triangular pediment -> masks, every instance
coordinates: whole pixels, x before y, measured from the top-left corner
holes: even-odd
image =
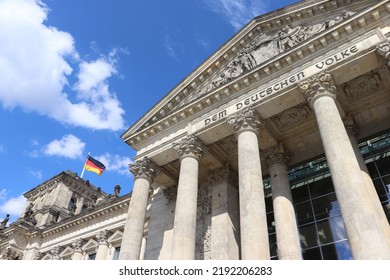
[[[206,112],[206,108],[240,93],[243,88],[252,86],[280,73],[290,72],[293,64],[305,60],[320,49],[329,47],[328,41],[334,43],[340,40],[340,31],[337,27],[350,22],[376,1],[346,1],[303,1],[255,18],[251,21],[172,90],[157,104],[121,136],[127,143],[137,150],[142,147],[141,143],[167,129],[179,123],[187,124],[192,119]],[[351,26],[343,28],[342,32],[348,34]],[[329,33],[329,36],[322,35]]]
[[[123,236],[123,232],[119,230],[118,230],[110,236],[107,240],[109,243],[114,244],[120,244],[120,243],[122,240]]]
[[[83,251],[91,251],[96,250],[96,249],[98,246],[98,242],[92,239],[90,239],[82,248]]]
[[[68,246],[60,253],[60,257],[64,259],[65,259],[73,255],[74,249],[69,246]]]

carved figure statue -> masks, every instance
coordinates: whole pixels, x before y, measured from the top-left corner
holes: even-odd
[[[9,216],[11,215],[7,214],[3,221],[1,222],[0,226],[0,230],[5,229],[6,226],[9,220]]]
[[[122,188],[118,185],[117,184],[114,188],[114,197],[118,197],[120,193],[121,189]]]
[[[28,207],[27,207],[24,215],[24,219],[28,221],[30,221],[32,218],[33,213],[34,213],[32,209],[33,208],[33,204],[31,202]]]

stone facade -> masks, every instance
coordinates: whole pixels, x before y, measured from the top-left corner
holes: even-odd
[[[122,139],[137,152],[130,170],[134,176],[134,187],[131,195],[110,196],[67,173],[61,174],[26,193],[27,209],[18,221],[0,230],[0,256],[4,259],[204,259],[362,259],[390,259],[389,197],[390,191],[377,187],[385,182],[371,177],[373,170],[367,167],[369,153],[361,154],[362,146],[381,151],[386,159],[390,152],[388,141],[380,136],[390,132],[390,44],[390,4],[386,1],[362,0],[336,0],[322,1],[306,0],[253,19],[122,135]],[[318,182],[326,182],[332,193],[322,193]],[[383,146],[373,147],[368,139],[382,139]],[[305,176],[308,192],[296,179]],[[88,192],[79,192],[79,181]],[[377,168],[378,173],[388,171]]]

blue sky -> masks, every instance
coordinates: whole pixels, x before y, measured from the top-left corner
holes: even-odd
[[[65,170],[81,173],[88,152],[106,165],[107,169],[99,178],[96,173],[85,172],[84,177],[108,193],[113,193],[114,185],[119,184],[122,188],[121,194],[129,193],[133,185],[133,179],[127,168],[136,152],[122,141],[120,135],[166,94],[170,90],[255,16],[297,2],[296,0],[147,0],[138,1],[120,0],[0,0],[0,170],[0,221],[9,212],[13,221],[23,209],[25,200],[22,194]]]

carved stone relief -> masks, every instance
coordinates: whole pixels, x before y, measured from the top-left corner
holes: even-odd
[[[198,191],[197,215],[196,236],[196,250],[195,248],[196,259],[210,259],[211,249],[211,205],[212,201],[211,198],[211,194],[209,191],[209,184],[200,184]]]
[[[283,131],[287,130],[297,125],[307,119],[310,115],[311,111],[308,105],[305,104],[305,105],[297,107],[291,108],[273,117],[272,118],[273,121],[280,130]]]
[[[344,87],[345,96],[349,102],[353,102],[369,95],[376,93],[381,87],[378,74],[374,72],[358,77],[346,83]]]
[[[290,49],[308,39],[319,33],[352,16],[356,12],[344,11],[339,16],[325,21],[325,22],[312,25],[307,24],[303,24],[293,27],[287,25],[276,31],[274,30],[267,33],[261,33],[252,40],[249,44],[239,51],[238,55],[217,73],[214,76],[208,84],[202,88],[199,89],[181,102],[180,106],[200,96],[233,80],[237,77],[247,72],[256,66],[261,64],[270,59]]]

